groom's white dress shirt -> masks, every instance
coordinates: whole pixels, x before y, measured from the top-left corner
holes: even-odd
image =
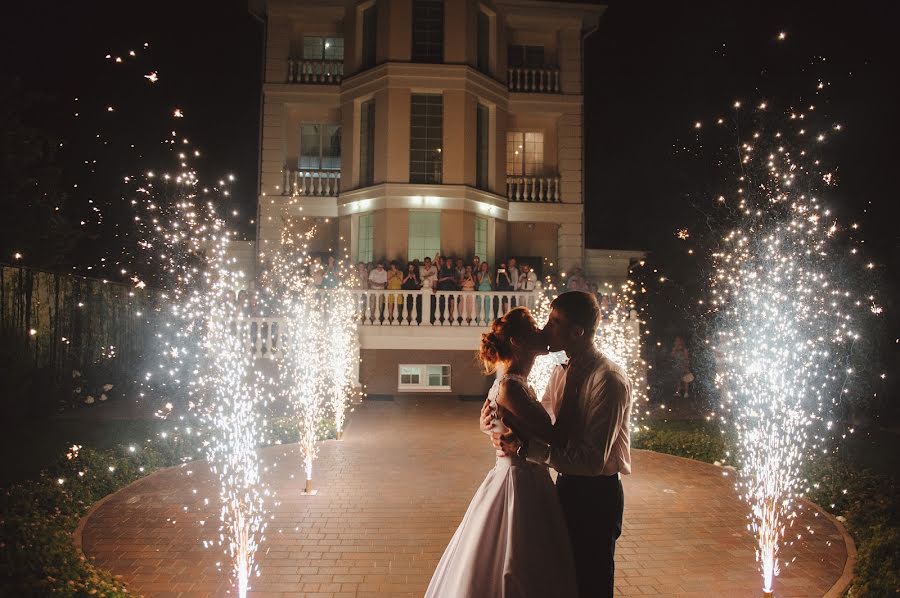
[[[533,437],[528,444],[528,460],[548,465],[563,474],[586,476],[625,474],[631,473],[630,438],[629,426],[632,403],[631,383],[622,368],[597,351],[580,363],[569,366],[558,365],[553,371],[541,402],[554,424],[554,437],[549,445]],[[567,377],[572,377],[571,383],[567,389]]]

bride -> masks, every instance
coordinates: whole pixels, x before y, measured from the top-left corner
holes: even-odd
[[[541,598],[549,596],[564,598],[577,596],[575,569],[565,520],[548,469],[520,458],[500,456],[475,494],[462,521],[441,558],[426,593],[426,598]],[[503,375],[498,377],[488,395],[495,414],[495,430],[507,431],[500,419],[509,412],[530,429],[526,436],[549,438],[551,430],[550,418],[539,402],[527,379],[536,357],[547,352],[545,340],[527,309],[519,306],[495,321],[490,332],[482,335],[480,358],[487,374],[502,369]]]

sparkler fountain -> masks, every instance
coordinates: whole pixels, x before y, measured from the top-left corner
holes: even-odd
[[[186,388],[190,397],[189,408],[201,425],[206,457],[219,482],[220,524],[219,541],[231,558],[238,596],[246,596],[251,575],[259,573],[254,558],[266,526],[264,498],[268,493],[260,478],[260,464],[256,449],[260,433],[259,408],[266,400],[246,342],[247,323],[236,300],[236,290],[245,286],[243,275],[228,256],[228,246],[231,234],[216,213],[216,202],[205,188],[206,201],[198,199],[196,174],[182,162],[183,171],[173,177],[166,175],[159,178],[148,172],[133,204],[140,215],[134,218],[144,236],[139,244],[147,253],[147,261],[159,260],[162,274],[158,281],[172,301],[171,321],[165,327],[173,336],[163,336],[163,371],[168,370],[175,386]]]
[[[740,146],[740,173],[731,201],[721,196],[718,203],[733,207],[730,230],[723,236],[719,250],[713,254],[712,308],[718,319],[718,344],[726,363],[723,379],[725,404],[736,432],[740,473],[736,487],[750,507],[748,529],[756,536],[756,551],[765,595],[770,595],[781,566],[779,555],[788,528],[795,522],[806,485],[801,468],[812,455],[828,451],[831,410],[846,389],[847,362],[853,341],[859,337],[855,312],[862,303],[839,275],[842,248],[834,241],[840,227],[816,196],[833,178],[819,156],[821,143],[841,127],[833,124],[812,133],[812,105],[808,111],[790,113],[782,129],[758,130]]]

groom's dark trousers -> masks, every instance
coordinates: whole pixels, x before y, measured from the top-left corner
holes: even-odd
[[[614,557],[616,540],[621,534],[624,504],[623,488],[618,474],[610,476],[576,476],[559,474],[557,481],[557,491],[566,520],[572,546],[580,598],[611,598],[614,593]]]

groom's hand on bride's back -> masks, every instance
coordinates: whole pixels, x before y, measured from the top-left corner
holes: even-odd
[[[510,431],[504,434],[497,432],[491,434],[493,444],[497,452],[497,456],[515,456],[521,444],[520,440],[515,435],[512,431]]]
[[[493,426],[493,413],[491,407],[490,400],[486,400],[481,410],[480,423],[480,427],[481,431],[487,434],[491,433]]]

